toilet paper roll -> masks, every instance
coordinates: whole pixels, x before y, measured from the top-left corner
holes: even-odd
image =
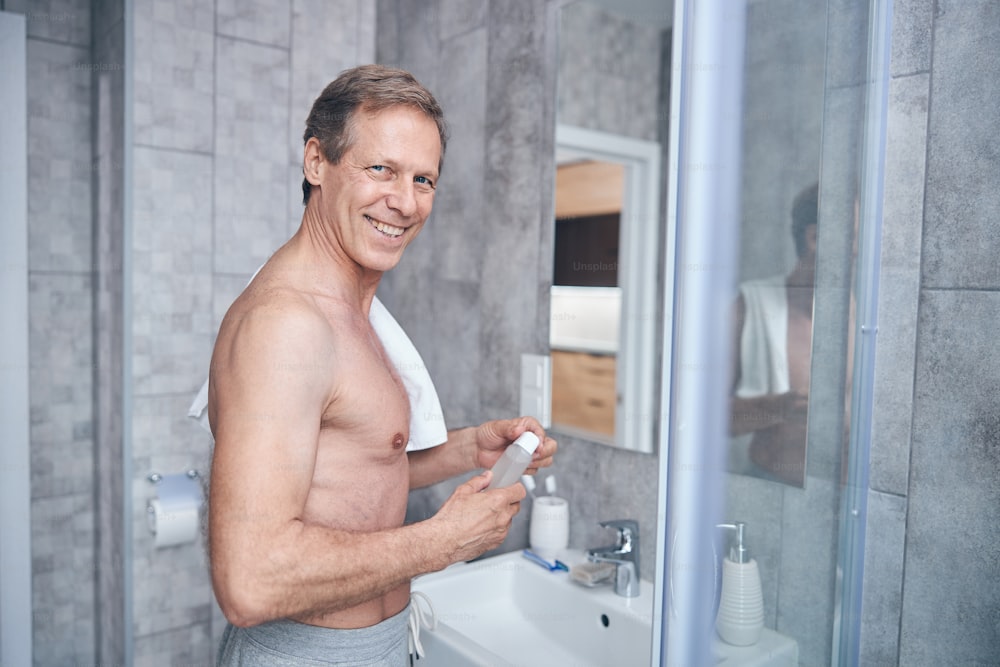
[[[158,548],[193,542],[197,537],[200,528],[199,511],[199,506],[194,504],[166,506],[158,499],[150,499],[147,504],[147,518],[149,527],[154,536],[154,545]]]

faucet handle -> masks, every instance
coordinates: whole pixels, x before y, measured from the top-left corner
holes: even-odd
[[[639,595],[639,586],[640,568],[639,529],[637,521],[628,519],[620,519],[598,522],[601,527],[612,528],[617,531],[616,546],[604,554],[601,560],[610,560],[616,564],[615,592],[629,598]]]
[[[630,546],[634,543],[637,546],[639,538],[639,529],[637,521],[629,519],[618,519],[599,522],[600,526],[609,528],[613,528],[617,530],[617,545],[621,547]]]

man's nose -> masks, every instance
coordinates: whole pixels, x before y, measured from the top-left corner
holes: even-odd
[[[414,184],[409,179],[398,179],[391,185],[391,190],[387,197],[387,205],[392,209],[397,211],[401,215],[407,217],[412,216],[417,210],[417,194]]]

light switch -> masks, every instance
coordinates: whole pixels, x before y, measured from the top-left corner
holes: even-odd
[[[549,428],[551,424],[551,361],[549,355],[521,354],[520,414],[535,417],[544,428]]]

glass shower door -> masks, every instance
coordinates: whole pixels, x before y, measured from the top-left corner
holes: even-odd
[[[856,661],[875,334],[889,15],[887,2],[856,0],[758,0],[677,2],[675,13],[669,210],[678,220],[678,245],[672,252],[677,289],[669,352],[674,362],[662,408],[672,424],[661,445],[661,503],[667,519],[660,533],[663,617],[656,641],[664,664],[711,664],[730,649],[714,630],[721,581],[720,564],[729,549],[718,523],[743,522],[746,552],[759,570],[765,638],[793,646],[799,664],[851,664]]]

